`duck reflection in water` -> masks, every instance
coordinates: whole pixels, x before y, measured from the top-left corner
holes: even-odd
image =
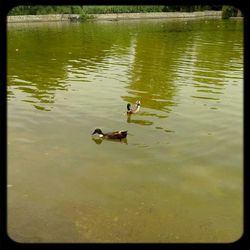
[[[127,118],[127,123],[133,123],[141,125],[152,125],[153,123],[153,122],[146,120],[132,119],[131,120],[131,115],[128,115]]]
[[[125,138],[120,140],[114,139],[110,139],[107,141],[116,142],[123,143],[124,144],[128,144],[127,138]],[[92,138],[93,141],[97,144],[101,144],[104,140],[105,139],[99,138]]]

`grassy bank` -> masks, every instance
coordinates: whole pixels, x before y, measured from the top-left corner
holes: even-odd
[[[51,5],[47,6],[36,5],[34,6],[18,6],[12,9],[9,13],[9,15],[32,15],[55,14],[102,14],[125,13],[136,13],[159,12],[173,12],[177,11],[184,12],[188,12],[208,10],[221,10],[223,6],[219,5],[205,5],[181,6],[173,5],[169,6],[163,5],[134,5],[130,6],[114,5],[90,5],[92,6],[87,5],[79,6],[81,5],[65,6],[55,6]]]

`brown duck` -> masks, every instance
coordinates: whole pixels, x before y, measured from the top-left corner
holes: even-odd
[[[121,139],[126,138],[127,134],[127,131],[121,130],[122,131],[117,131],[105,133],[103,133],[101,129],[97,128],[92,134],[92,135],[97,134],[98,134],[100,138],[111,139]]]

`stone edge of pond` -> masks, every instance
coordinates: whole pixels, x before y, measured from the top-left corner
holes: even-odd
[[[119,20],[140,19],[160,19],[165,18],[169,19],[184,18],[222,18],[222,11],[202,11],[198,12],[161,12],[139,13],[125,13],[103,14],[94,14],[88,15],[87,20],[100,21],[115,21]],[[27,15],[11,16],[7,16],[7,23],[34,22],[41,22],[64,21],[76,21],[80,19],[81,15],[77,14],[53,14],[49,15]]]

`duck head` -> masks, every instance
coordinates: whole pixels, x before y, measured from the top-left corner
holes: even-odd
[[[98,129],[95,129],[93,133],[92,134],[92,135],[96,134],[103,135],[103,131],[102,133],[101,129],[97,128]]]
[[[131,104],[129,102],[127,105],[127,110],[129,111],[131,108]]]

